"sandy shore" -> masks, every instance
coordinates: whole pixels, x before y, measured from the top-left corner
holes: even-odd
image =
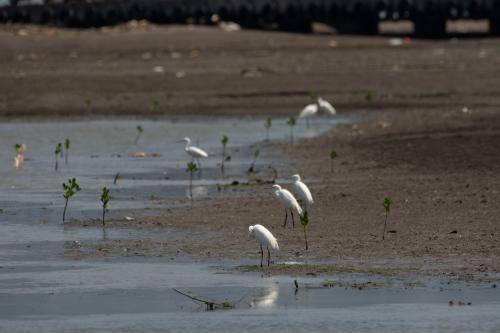
[[[342,114],[354,114],[360,117],[359,124],[343,126],[318,139],[302,141],[292,146],[274,145],[275,153],[290,160],[289,169],[316,181],[309,183],[316,202],[310,209],[311,221],[308,231],[310,250],[305,252],[302,227],[282,228],[284,210],[273,197],[268,185],[255,185],[249,197],[214,199],[195,204],[194,208],[167,210],[158,217],[131,222],[111,221],[108,226],[185,229],[208,235],[203,241],[180,240],[165,244],[129,241],[103,243],[91,249],[68,249],[69,257],[118,255],[125,246],[140,255],[187,256],[195,258],[260,258],[255,241],[247,237],[247,225],[259,223],[268,226],[278,239],[282,250],[274,255],[277,261],[303,259],[356,263],[388,261],[392,265],[410,261],[421,269],[427,261],[443,263],[440,273],[467,277],[500,270],[500,228],[498,224],[500,193],[500,93],[498,89],[500,41],[495,39],[436,41],[405,41],[398,47],[387,37],[364,38],[327,35],[310,36],[263,32],[225,33],[211,28],[161,27],[149,26],[143,29],[108,31],[76,31],[11,27],[0,32],[0,74],[0,116],[5,119],[63,117],[218,115],[294,115],[309,101],[312,92],[330,99]],[[381,240],[384,218],[383,199],[386,195],[393,199],[386,240]],[[334,148],[338,154],[334,174],[330,172],[329,153]]]

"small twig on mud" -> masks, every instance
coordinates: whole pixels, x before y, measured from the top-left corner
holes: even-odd
[[[191,295],[187,293],[181,291],[175,288],[172,290],[195,301],[201,302],[205,304],[208,311],[212,311],[216,309],[231,309],[235,307],[235,305],[228,302],[226,302],[218,303],[212,300],[205,299]]]

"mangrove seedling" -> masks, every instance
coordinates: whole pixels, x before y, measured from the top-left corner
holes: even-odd
[[[143,130],[142,126],[138,125],[136,128],[137,131],[136,136],[134,142],[134,144],[137,144],[143,131]]]
[[[300,216],[300,221],[304,229],[305,247],[306,250],[308,250],[308,242],[307,237],[306,228],[309,222],[308,212],[307,211],[303,211],[305,212],[301,215]]]
[[[255,166],[256,161],[260,153],[260,150],[257,148],[256,148],[252,150],[252,154],[253,158],[251,165],[248,170],[248,172],[254,172]]]
[[[371,91],[367,91],[365,95],[365,100],[368,102],[372,102],[374,99],[374,93]]]
[[[266,118],[265,126],[266,130],[266,135],[265,142],[269,142],[269,135],[270,129],[272,126],[272,118],[268,117],[269,118]]]
[[[16,154],[24,154],[24,153],[26,150],[26,145],[24,144],[20,144],[16,143],[14,147],[15,147]]]
[[[69,154],[70,144],[70,140],[67,138],[66,137],[64,145],[65,149],[65,164],[68,165]]]
[[[120,172],[117,172],[115,175],[113,182],[114,185],[116,185],[118,180],[121,178]]]
[[[222,148],[222,155],[221,168],[221,172],[223,176],[224,174],[224,164],[226,157],[226,146],[228,142],[228,137],[225,135],[223,135],[221,140]]]
[[[58,143],[56,146],[54,153],[55,153],[55,171],[59,170],[58,169],[58,158],[62,151],[62,143]]]
[[[385,211],[385,219],[383,232],[382,239],[383,240],[385,239],[385,235],[387,222],[388,216],[390,212],[390,207],[392,203],[391,199],[389,197],[385,197],[383,203],[383,204]]]
[[[102,222],[103,228],[105,225],[105,214],[107,210],[107,206],[111,198],[110,195],[110,190],[105,187],[103,187],[101,191],[100,200],[102,203],[103,210],[102,215]]]
[[[198,166],[193,162],[189,162],[187,165],[186,172],[189,172],[190,176],[190,181],[189,186],[190,196],[191,202],[193,197],[192,192],[192,186],[193,174],[198,171]]]
[[[24,153],[26,150],[26,145],[24,144],[15,144],[15,149],[16,153],[15,158],[15,166],[16,170],[20,170],[22,168],[24,161]]]
[[[90,109],[92,102],[90,98],[86,98],[85,103],[87,109]]]
[[[63,224],[65,221],[65,217],[69,199],[74,196],[77,192],[81,190],[81,189],[77,182],[75,178],[70,178],[67,183],[62,183],[63,189],[63,196],[65,200],[65,204],[63,212],[63,218],[62,216]]]
[[[290,117],[287,121],[287,123],[290,127],[290,143],[293,144],[294,138],[293,131],[294,127],[296,124],[296,119],[294,117]]]
[[[160,102],[158,100],[154,100],[152,101],[151,102],[150,107],[152,111],[154,111],[158,110],[160,106]]]
[[[334,172],[334,160],[337,156],[337,154],[335,150],[332,150],[330,153],[330,160],[331,172]]]

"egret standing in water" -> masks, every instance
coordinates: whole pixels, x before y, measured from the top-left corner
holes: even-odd
[[[286,227],[287,219],[288,215],[288,211],[290,211],[292,219],[293,226],[294,228],[294,216],[293,212],[295,211],[300,217],[303,211],[293,194],[286,189],[282,189],[280,185],[273,185],[274,193],[277,198],[285,205],[285,219],[283,227]]]
[[[315,103],[307,105],[301,112],[298,117],[300,119],[305,117],[306,121],[307,127],[309,127],[309,118],[310,118],[319,114],[326,114],[332,116],[336,114],[336,110],[329,102],[322,98],[318,97]]]
[[[293,181],[294,181],[292,185],[293,185],[294,192],[298,195],[299,199],[303,201],[305,206],[305,210],[307,210],[307,207],[312,204],[314,202],[310,191],[308,187],[301,181],[301,179],[300,175],[296,174],[292,176]]]
[[[203,150],[197,147],[193,146],[191,146],[191,142],[190,138],[186,137],[179,142],[185,142],[186,144],[184,150],[185,150],[187,154],[191,156],[193,160],[196,160],[201,173],[201,165],[199,159],[202,158],[207,158],[208,154]]]
[[[301,112],[298,117],[300,119],[305,118],[307,127],[309,128],[309,118],[313,117],[313,116],[317,115],[318,111],[318,104],[316,103],[314,104],[310,104],[305,107]]]
[[[261,262],[260,266],[263,267],[263,256],[264,258],[263,246],[267,247],[268,257],[268,266],[270,266],[270,248],[277,251],[279,248],[277,240],[268,229],[263,226],[259,224],[253,226],[249,226],[249,236],[254,235],[257,240],[260,244],[261,254]]]

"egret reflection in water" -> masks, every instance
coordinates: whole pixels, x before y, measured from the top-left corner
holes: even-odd
[[[275,306],[277,300],[279,295],[279,287],[277,286],[271,286],[273,287],[266,288],[262,288],[257,295],[256,294],[249,305],[253,308],[267,308]]]

